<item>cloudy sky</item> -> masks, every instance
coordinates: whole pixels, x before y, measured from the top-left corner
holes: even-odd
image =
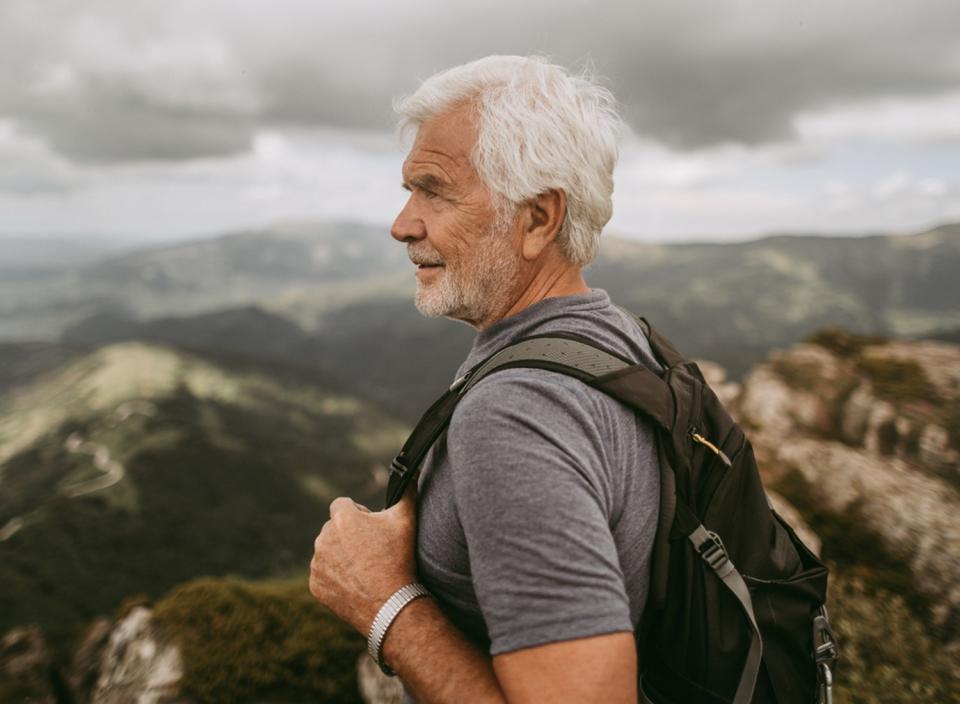
[[[149,241],[201,236],[234,228],[311,218],[341,218],[388,225],[404,198],[398,182],[403,149],[393,135],[391,101],[437,70],[491,53],[540,53],[568,66],[592,65],[618,97],[629,126],[616,176],[615,213],[609,231],[653,241],[739,239],[773,231],[822,232],[910,231],[960,216],[960,1],[918,0],[880,3],[875,0],[683,0],[600,2],[569,0],[327,1],[261,0],[4,0],[0,5],[0,237],[100,238]]]

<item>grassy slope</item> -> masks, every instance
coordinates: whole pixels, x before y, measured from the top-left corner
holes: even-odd
[[[345,492],[372,502],[379,495],[371,478],[372,467],[388,462],[403,438],[404,429],[351,398],[333,396],[294,379],[280,380],[258,369],[232,372],[182,353],[136,344],[110,346],[33,382],[0,403],[0,524],[22,515],[27,525],[0,546],[0,632],[20,623],[39,622],[57,648],[65,648],[84,620],[112,610],[125,596],[142,592],[154,597],[194,576],[231,574],[265,577],[303,568],[332,496]],[[68,488],[97,475],[89,455],[68,452],[63,442],[74,431],[105,447],[126,467],[126,478],[110,488],[77,498],[67,497]],[[121,408],[140,409],[121,421],[116,411]]]

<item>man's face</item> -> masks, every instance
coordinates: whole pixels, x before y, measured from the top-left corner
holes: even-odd
[[[410,191],[409,199],[391,227],[392,237],[407,244],[409,257],[418,266],[416,304],[421,313],[430,317],[448,316],[480,327],[508,307],[519,278],[521,261],[511,227],[498,228],[493,200],[470,161],[470,152],[476,140],[476,129],[466,109],[458,108],[437,116],[422,125],[402,170],[404,187]]]

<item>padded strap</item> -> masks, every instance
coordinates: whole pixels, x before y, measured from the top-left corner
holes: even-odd
[[[589,342],[567,336],[560,338],[551,335],[524,339],[501,350],[479,366],[461,390],[461,395],[489,374],[506,368],[527,367],[544,368],[578,378],[650,418],[668,432],[673,429],[675,402],[668,384],[643,364],[628,361]]]
[[[735,597],[739,602],[752,627],[753,633],[750,646],[732,704],[750,704],[753,695],[762,658],[762,638],[754,614],[751,597],[747,585],[730,560],[720,538],[700,524],[688,537],[698,553]]]
[[[577,340],[555,337],[535,337],[519,341],[499,351],[479,366],[461,390],[461,395],[489,374],[500,369],[523,366],[528,368],[532,364],[540,364],[544,368],[551,368],[554,364],[561,373],[574,372],[572,375],[588,380],[632,366],[620,358],[599,348]]]
[[[455,382],[446,393],[429,408],[406,441],[400,453],[391,463],[386,503],[388,508],[399,500],[432,445],[447,426],[459,401],[473,386],[491,373],[511,368],[542,368],[575,377],[642,412],[668,431],[672,428],[674,401],[668,385],[642,364],[633,363],[574,335],[557,333],[526,338],[510,345],[492,355]]]

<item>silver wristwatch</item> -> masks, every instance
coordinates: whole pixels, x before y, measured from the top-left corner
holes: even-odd
[[[399,588],[381,607],[373,621],[368,636],[368,651],[384,673],[389,676],[395,676],[394,671],[387,666],[383,659],[382,648],[387,631],[394,620],[403,608],[416,598],[429,595],[428,590],[421,583],[415,582]]]

